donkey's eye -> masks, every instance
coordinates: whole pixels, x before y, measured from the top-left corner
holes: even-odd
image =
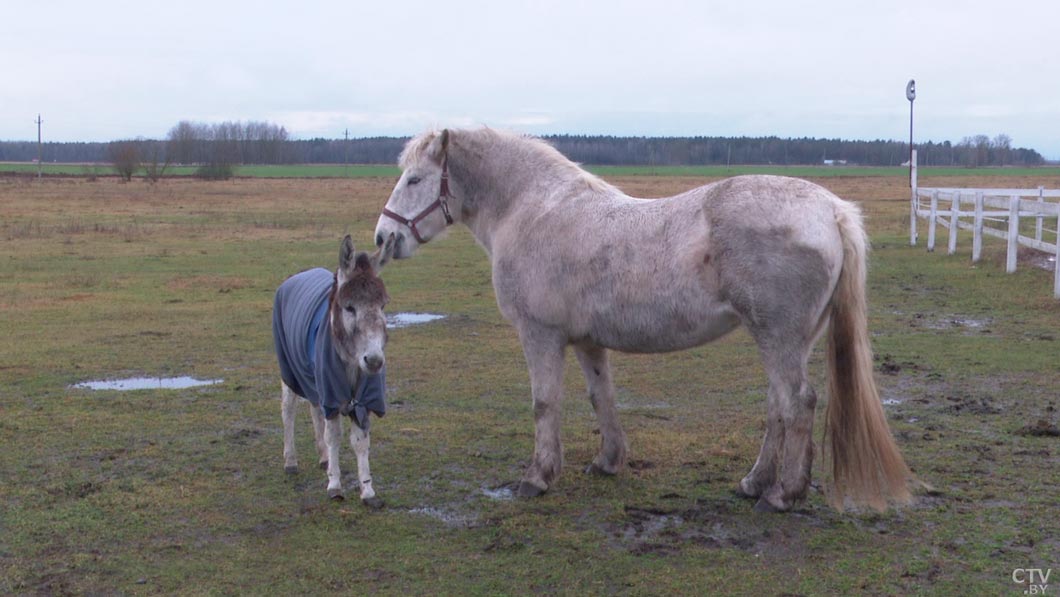
[[[408,179],[407,184],[409,185],[413,185],[417,184],[422,180],[420,179],[422,178],[413,176]]]

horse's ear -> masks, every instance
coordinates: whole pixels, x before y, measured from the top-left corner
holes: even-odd
[[[385,243],[370,256],[370,261],[373,269],[377,272],[388,263],[392,256],[395,243],[395,237],[394,233],[390,233]]]
[[[351,236],[348,233],[343,239],[340,246],[339,259],[339,265],[341,270],[347,270],[352,267],[355,253],[355,251]]]
[[[450,134],[448,129],[444,129],[430,142],[428,149],[428,155],[435,161],[441,163],[447,152],[448,148]]]

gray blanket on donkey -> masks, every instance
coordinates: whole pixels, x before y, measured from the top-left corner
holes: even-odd
[[[348,413],[363,430],[369,428],[368,411],[382,417],[385,413],[385,367],[377,374],[369,375],[359,371],[356,392],[351,386],[344,366],[333,345],[330,318],[326,317],[330,296],[334,283],[334,274],[326,269],[318,268],[296,274],[285,281],[276,292],[273,315],[273,336],[282,379],[287,386],[297,394],[323,409],[326,418],[331,419],[341,412]]]

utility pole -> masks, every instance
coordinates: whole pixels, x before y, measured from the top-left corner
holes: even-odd
[[[344,158],[344,166],[345,176],[349,177],[348,176],[348,166],[349,134],[348,128],[345,129]]]
[[[41,128],[42,120],[40,114],[38,114],[38,117],[35,122],[36,122],[38,130],[38,179],[42,178],[42,149],[41,132]]]

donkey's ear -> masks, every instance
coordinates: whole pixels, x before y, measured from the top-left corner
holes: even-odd
[[[343,239],[340,246],[339,259],[339,265],[341,270],[347,270],[352,268],[354,261],[355,251],[351,236],[348,233]]]
[[[448,148],[450,134],[448,129],[443,129],[430,143],[428,147],[428,154],[431,159],[440,163],[442,162],[447,152]]]
[[[383,266],[388,263],[392,256],[395,243],[395,233],[390,233],[385,243],[370,256],[370,261],[373,269],[377,272],[381,270]]]

